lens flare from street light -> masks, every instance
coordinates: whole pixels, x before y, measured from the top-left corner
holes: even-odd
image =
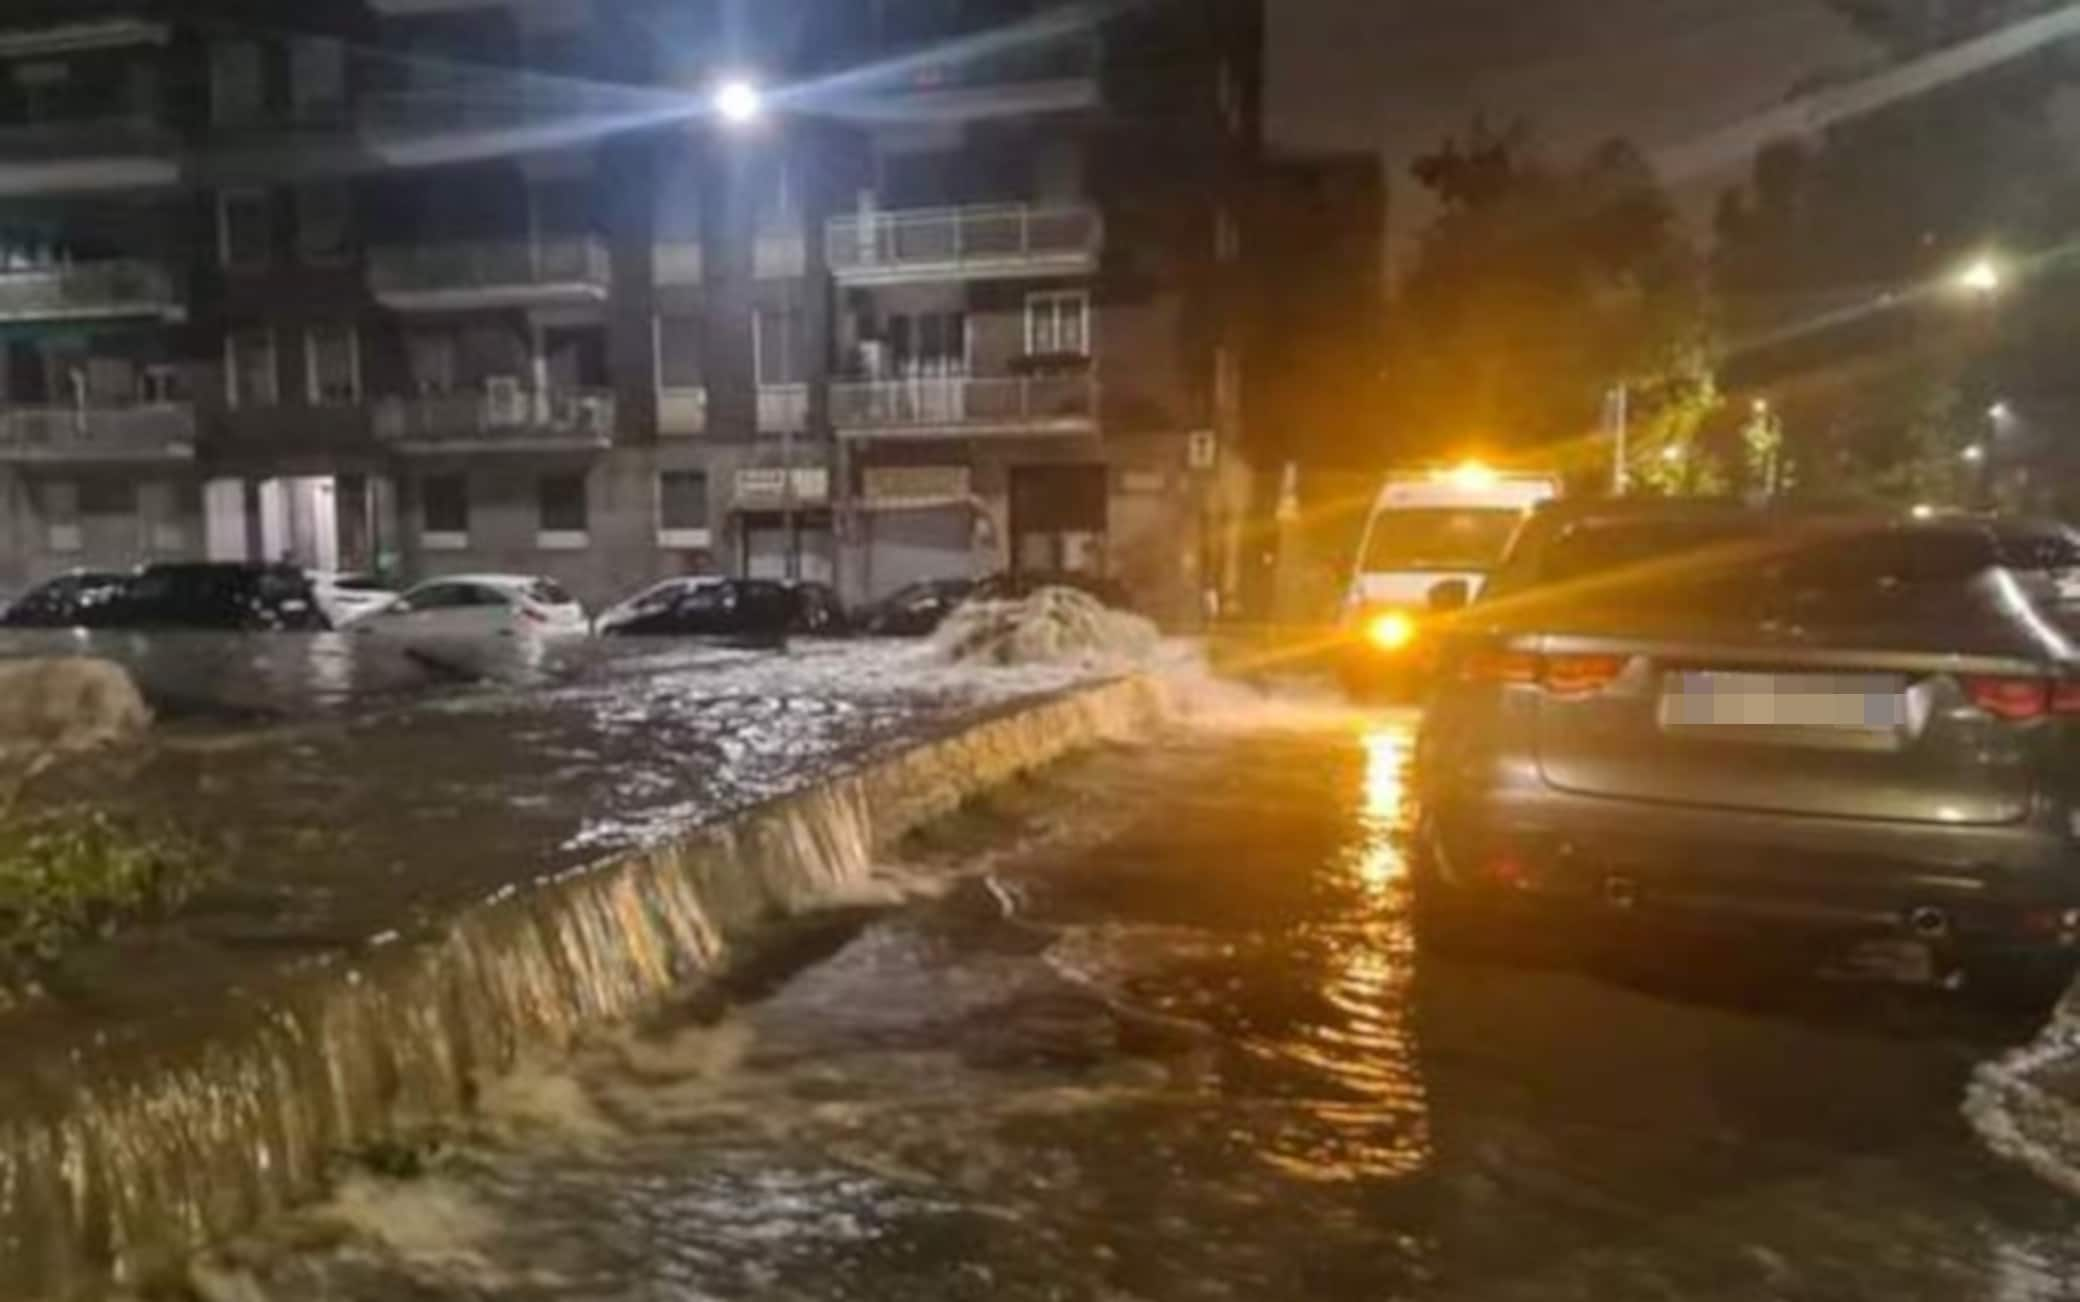
[[[764,95],[755,83],[746,78],[737,77],[726,80],[716,87],[711,97],[711,105],[714,111],[724,122],[733,126],[748,125],[763,116],[765,109]]]
[[[1365,631],[1367,639],[1376,649],[1387,652],[1399,652],[1414,643],[1418,631],[1414,619],[1402,611],[1388,611],[1374,616],[1366,622]]]
[[[1982,257],[1968,264],[1958,275],[1957,282],[1959,287],[1967,292],[1980,295],[1990,295],[2002,289],[2003,277],[1999,265],[1991,258]]]

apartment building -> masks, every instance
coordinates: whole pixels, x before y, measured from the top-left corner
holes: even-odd
[[[1154,0],[1103,15],[1007,1],[313,0],[293,6],[194,0],[14,0],[0,23],[0,585],[18,586],[57,570],[203,555],[424,574],[477,568],[551,573],[596,604],[663,574],[708,571],[820,579],[861,601],[920,578],[1063,568],[1112,575],[1170,619],[1191,619],[1232,570],[1240,519],[1240,203],[1257,155],[1261,6],[1244,0]],[[741,77],[758,112],[716,114],[710,89]]]

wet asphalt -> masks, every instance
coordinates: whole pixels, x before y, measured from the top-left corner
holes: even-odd
[[[483,1127],[452,1139],[404,1177],[356,1175],[331,1204],[238,1247],[196,1277],[200,1294],[223,1299],[743,1299],[749,1302],[1162,1302],[1207,1299],[2043,1299],[2080,1297],[2080,1206],[1981,1152],[1957,1111],[1969,1068],[2034,1028],[1944,993],[1750,971],[1740,955],[1695,948],[1620,970],[1459,962],[1424,952],[1410,931],[1400,839],[1409,716],[1322,714],[1190,732],[1077,760],[918,841],[903,869],[945,887],[893,909],[815,923],[732,990],[492,1090]]]

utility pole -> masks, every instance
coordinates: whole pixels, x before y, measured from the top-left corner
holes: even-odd
[[[1605,410],[1606,424],[1612,436],[1613,452],[1611,491],[1614,496],[1625,496],[1629,491],[1629,386],[1622,382],[1613,386],[1606,395]]]

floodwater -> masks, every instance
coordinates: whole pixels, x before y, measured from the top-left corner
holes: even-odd
[[[1379,717],[1188,734],[1075,762],[919,846],[911,868],[969,870],[901,908],[796,936],[785,965],[486,1092],[482,1124],[447,1139],[409,1178],[354,1174],[330,1203],[236,1245],[196,1276],[198,1293],[241,1302],[486,1298],[789,1302],[1163,1302],[1208,1299],[2043,1299],[2080,1297],[2080,1206],[1979,1151],[1956,1110],[1972,1063],[2031,1030],[1939,994],[1795,977],[1717,981],[1718,957],[1686,955],[1687,979],[1461,964],[1426,955],[1410,936],[1398,836],[1409,719]]]

